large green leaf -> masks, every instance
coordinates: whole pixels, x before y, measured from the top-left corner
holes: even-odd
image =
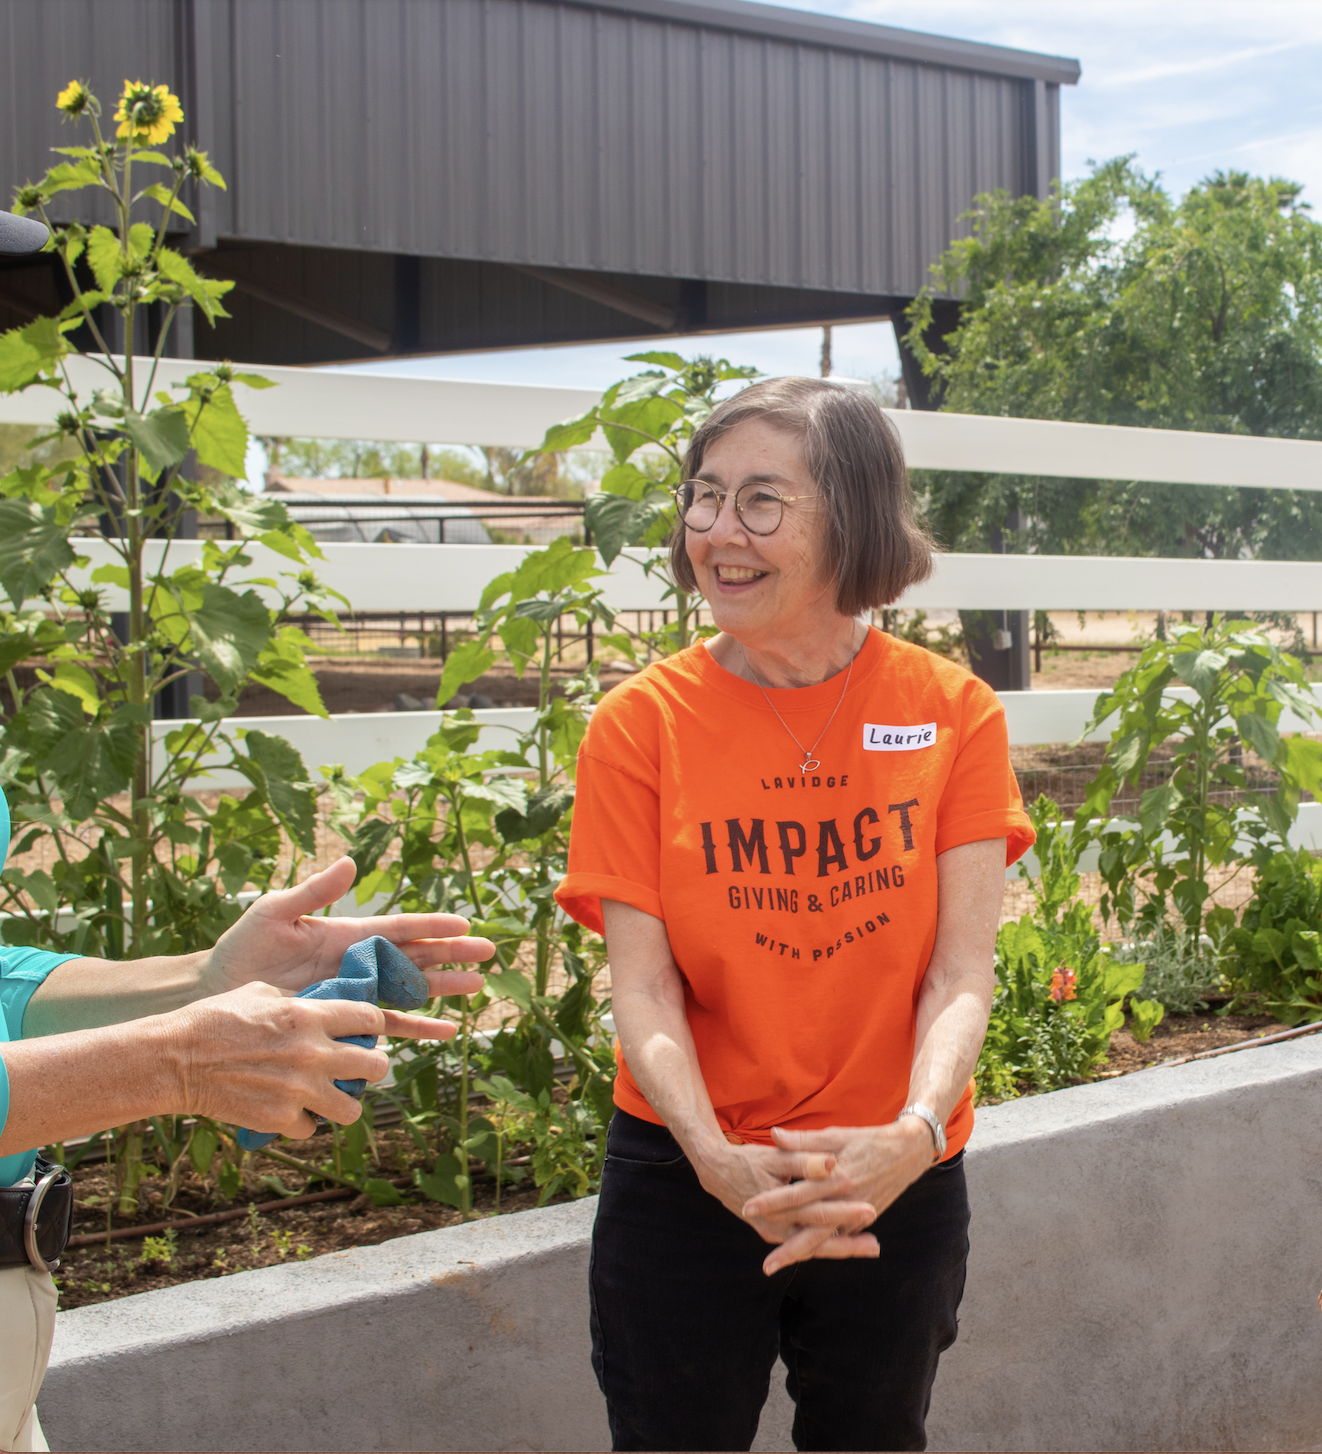
[[[1274,763],[1280,748],[1280,738],[1276,727],[1265,717],[1257,713],[1243,713],[1236,718],[1236,727],[1241,738],[1260,756],[1268,763]]]
[[[601,490],[607,494],[624,496],[632,500],[642,500],[659,487],[657,479],[641,470],[629,461],[615,466],[601,477]]]
[[[183,289],[203,311],[208,320],[213,323],[217,316],[226,316],[223,309],[217,309],[218,297],[233,288],[234,282],[206,279],[202,279],[182,255],[164,247],[157,257],[157,267],[163,276]]]
[[[510,580],[508,589],[512,602],[525,600],[541,592],[556,593],[603,573],[598,569],[593,549],[573,545],[568,537],[561,536],[545,549],[528,553]]]
[[[226,587],[210,582],[203,588],[201,605],[189,613],[190,638],[203,667],[225,694],[233,694],[256,665],[261,651],[272,636],[269,612],[255,591],[249,590],[241,596]]]
[[[1298,735],[1291,735],[1286,740],[1285,766],[1290,775],[1304,790],[1322,798],[1322,742]]]
[[[196,390],[183,405],[191,426],[191,442],[200,462],[236,479],[245,477],[248,436],[247,427],[235,403],[230,387],[223,384],[209,389],[209,399]],[[214,376],[202,375],[197,377],[214,386]]]
[[[673,506],[669,496],[658,493],[649,499],[635,500],[622,495],[608,494],[603,491],[593,495],[585,504],[585,521],[592,534],[594,544],[607,565],[611,565],[625,548],[643,543],[645,536],[651,528],[665,517]]]
[[[281,657],[260,661],[252,673],[252,679],[268,687],[308,713],[324,718],[329,716],[322,699],[315,673],[306,665]]]
[[[237,759],[235,764],[262,788],[272,809],[298,844],[309,854],[315,851],[316,796],[301,756],[285,738],[251,729],[243,739],[250,763]]]
[[[8,634],[0,635],[0,676],[5,674],[31,654],[36,644],[36,637],[22,631]]]
[[[0,393],[16,392],[25,388],[51,369],[68,350],[67,342],[56,320],[42,317],[23,327],[0,334]]]
[[[588,443],[596,432],[598,425],[596,408],[579,417],[556,425],[548,429],[538,450],[529,451],[529,456],[537,453],[563,451]]]
[[[1140,798],[1140,820],[1144,836],[1150,838],[1158,836],[1165,828],[1175,808],[1183,797],[1178,786],[1172,780],[1159,786],[1146,790]]]
[[[100,225],[93,228],[87,239],[86,255],[99,289],[108,295],[112,293],[123,274],[124,258],[119,239],[111,229]]]
[[[454,1154],[444,1153],[437,1157],[431,1173],[425,1173],[418,1169],[414,1170],[414,1182],[418,1189],[431,1200],[459,1208],[463,1206],[463,1193],[458,1179],[462,1175],[460,1162]]]
[[[73,564],[76,555],[68,542],[68,529],[59,523],[55,507],[42,507],[30,501],[12,498],[0,500],[0,583],[16,607],[38,594],[61,572]]]
[[[190,446],[188,419],[183,410],[177,407],[156,409],[145,416],[129,409],[125,414],[124,430],[142,458],[148,479],[153,479],[163,470],[168,469],[183,459]]]
[[[574,799],[573,787],[551,787],[534,792],[523,812],[516,807],[507,807],[495,815],[494,823],[497,831],[506,842],[516,842],[540,837],[555,826]]]
[[[141,739],[139,728],[149,719],[145,709],[124,707],[90,722],[77,699],[63,692],[43,687],[32,693],[10,728],[16,740],[25,742],[63,800],[66,813],[77,822],[90,816],[101,802],[124,791],[129,786]]]
[[[459,646],[447,657],[437,690],[436,705],[438,709],[443,707],[460,687],[482,676],[496,661],[496,654],[479,642],[466,642]]]

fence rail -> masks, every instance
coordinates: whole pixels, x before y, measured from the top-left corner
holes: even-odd
[[[911,467],[975,472],[1313,490],[1322,489],[1322,442],[902,410],[890,410]],[[534,446],[551,425],[587,411],[601,396],[593,390],[447,380],[354,371],[252,366],[280,387],[263,391],[242,391],[241,404],[255,435],[301,436],[465,445]],[[53,390],[36,388],[0,399],[0,423],[53,423],[60,402]],[[70,359],[70,379],[88,396],[105,382],[105,369],[92,358]],[[198,369],[196,361],[166,359],[159,364],[155,387],[170,388]]]

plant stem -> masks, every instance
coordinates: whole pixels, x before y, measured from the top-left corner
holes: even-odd
[[[459,1118],[459,1159],[462,1179],[459,1183],[461,1194],[461,1211],[465,1220],[470,1219],[472,1211],[471,1173],[468,1147],[469,1091],[470,1011],[465,997],[460,1031],[461,1043],[461,1072]]]
[[[546,622],[543,629],[543,655],[539,699],[539,789],[544,791],[551,785],[549,735],[545,719],[550,700],[551,622]],[[548,911],[545,898],[538,898],[536,933],[535,992],[540,996],[547,993],[552,947],[551,942],[552,912]],[[545,835],[539,842],[537,861],[537,886],[544,889],[549,883],[548,843]]]
[[[361,1186],[352,1179],[333,1172],[328,1168],[304,1161],[268,1146],[253,1153],[289,1167],[305,1175],[333,1182],[337,1184],[357,1190],[361,1190]]]

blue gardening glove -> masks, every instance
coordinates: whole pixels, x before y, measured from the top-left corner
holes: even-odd
[[[428,985],[424,975],[401,950],[380,935],[352,946],[343,956],[337,978],[318,981],[299,993],[298,998],[341,999],[377,1004],[405,1011],[417,1011],[425,1005],[429,997]],[[277,1134],[237,1129],[237,1143],[241,1151],[259,1150],[277,1140]],[[361,1097],[368,1083],[362,1079],[334,1081],[337,1088],[354,1097]],[[375,1048],[376,1036],[344,1036],[339,1042],[367,1048]]]

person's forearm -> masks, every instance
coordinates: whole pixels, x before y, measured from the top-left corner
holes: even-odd
[[[986,1031],[991,1000],[986,974],[933,973],[930,969],[921,989],[917,1010],[915,1048],[908,1099],[931,1107],[943,1123],[949,1118],[967,1086],[975,1068]]]
[[[616,1028],[629,1070],[649,1104],[662,1119],[691,1160],[704,1159],[724,1141],[702,1074],[693,1037],[686,1017],[682,989],[676,973],[675,982],[613,997],[612,1006]]]
[[[954,847],[937,857],[939,910],[937,931],[931,958],[920,989],[916,1015],[914,1053],[908,1099],[928,1105],[944,1124],[955,1108],[973,1073],[986,1031],[995,983],[994,962],[996,933],[1004,891],[1005,839],[980,840]]]
[[[0,1136],[0,1157],[180,1108],[180,1071],[177,1038],[167,1020],[140,1024],[131,1039],[113,1028],[85,1030],[75,1034],[48,1034],[39,1039],[4,1044],[0,1049],[9,1081],[9,1113]]]
[[[168,1012],[193,1002],[204,993],[201,976],[211,951],[179,956],[161,956],[121,962],[80,957],[56,966],[33,994],[26,1008],[22,1028],[24,1040],[116,1024]]]

